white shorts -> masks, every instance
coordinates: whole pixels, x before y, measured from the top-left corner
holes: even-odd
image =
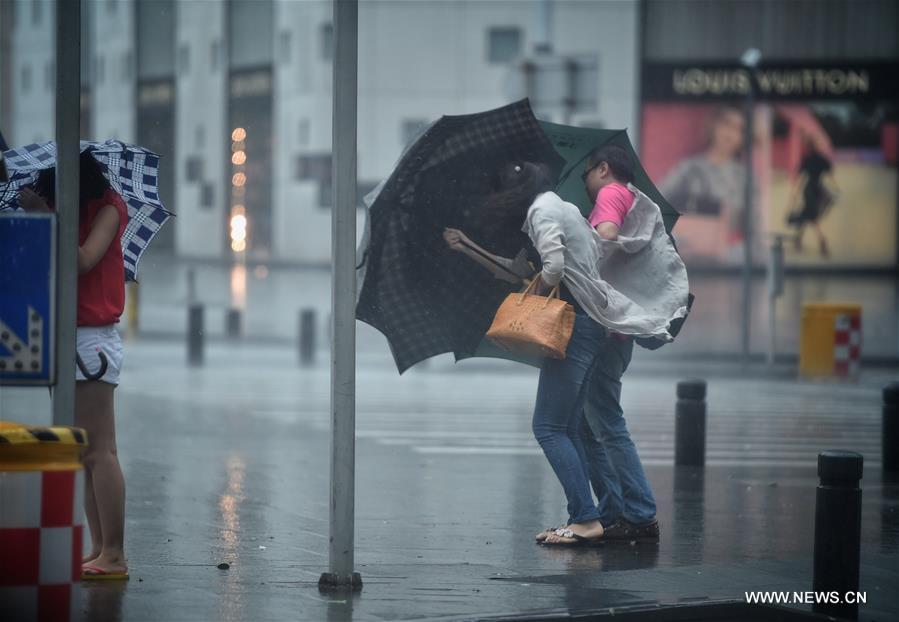
[[[118,385],[123,359],[123,351],[121,338],[114,325],[99,327],[78,327],[76,331],[76,349],[79,356],[89,374],[99,373],[101,366],[99,353],[103,353],[107,360],[107,367],[105,372],[98,380],[114,385]],[[80,369],[76,364],[76,381],[82,381],[87,380]]]

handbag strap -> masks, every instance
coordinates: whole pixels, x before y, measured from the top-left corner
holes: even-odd
[[[538,295],[530,293],[535,289],[539,279],[535,277],[523,292],[519,296],[518,305],[523,304],[524,300],[527,295]],[[550,301],[554,299],[559,299],[560,295],[559,290],[560,286],[558,283],[545,298],[544,308],[548,306]]]

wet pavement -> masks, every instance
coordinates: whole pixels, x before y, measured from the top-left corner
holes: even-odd
[[[810,591],[817,451],[830,448],[851,449],[864,454],[861,590],[868,593],[861,620],[899,620],[899,483],[880,477],[880,389],[897,370],[867,370],[858,384],[796,382],[791,368],[675,365],[638,351],[624,382],[623,405],[658,501],[663,538],[657,547],[608,546],[590,550],[550,550],[533,545],[533,533],[562,519],[565,497],[529,431],[537,371],[503,362],[436,360],[399,378],[385,350],[370,349],[359,355],[357,412],[357,565],[365,585],[358,595],[322,595],[317,588],[318,576],[327,569],[328,499],[328,371],[323,351],[315,368],[299,368],[294,347],[210,342],[205,367],[187,368],[183,342],[142,340],[126,342],[126,369],[117,397],[120,454],[128,485],[127,548],[133,578],[127,586],[83,585],[84,620],[340,620],[463,619],[543,613],[571,615],[612,607],[742,600],[747,590]],[[708,467],[673,468],[673,399],[676,380],[698,374],[709,378]],[[47,390],[2,389],[0,417],[47,423]]]

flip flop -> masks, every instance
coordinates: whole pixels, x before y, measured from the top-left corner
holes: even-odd
[[[110,572],[96,566],[90,565],[82,565],[82,571],[81,578],[83,581],[112,580],[129,580],[129,575],[127,571],[121,572]]]
[[[538,542],[541,546],[563,548],[579,548],[601,546],[604,544],[603,536],[588,538],[575,533],[569,529],[559,529],[554,533],[562,537],[574,539],[574,542],[551,542],[544,540]]]
[[[536,535],[534,539],[538,542],[543,542],[547,536],[561,529],[564,529],[564,527],[550,527],[545,529]],[[545,536],[542,538],[538,537],[540,536]]]

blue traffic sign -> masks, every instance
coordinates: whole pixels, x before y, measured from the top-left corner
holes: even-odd
[[[52,385],[55,380],[54,336],[55,324],[55,215],[26,214],[21,212],[0,212],[0,385]]]

